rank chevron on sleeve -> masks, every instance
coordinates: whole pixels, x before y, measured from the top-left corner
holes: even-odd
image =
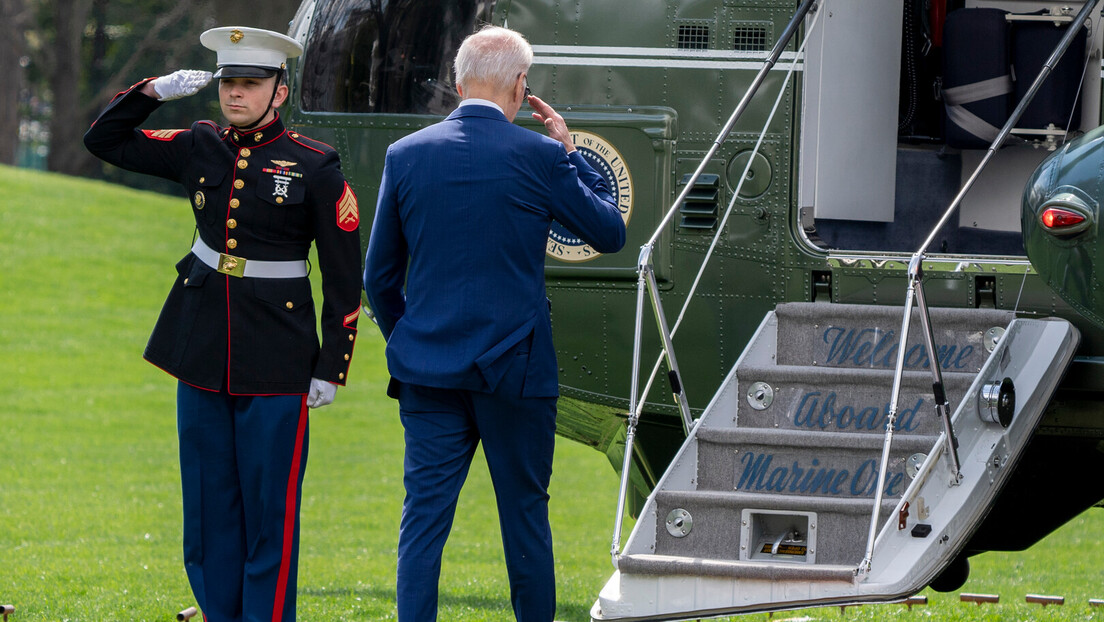
[[[143,134],[152,139],[164,141],[171,141],[177,135],[185,131],[182,129],[163,129],[161,130],[141,130]]]
[[[337,202],[337,225],[343,230],[351,232],[356,229],[359,223],[359,211],[356,196],[346,181],[342,196]]]

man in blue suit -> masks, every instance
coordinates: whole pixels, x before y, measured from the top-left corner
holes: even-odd
[[[600,252],[615,252],[625,244],[625,226],[604,181],[574,148],[564,119],[537,97],[529,95],[526,80],[533,53],[523,36],[504,28],[486,27],[464,40],[455,60],[456,84],[463,102],[446,120],[397,141],[388,149],[363,279],[367,297],[384,337],[391,384],[387,393],[398,398],[406,443],[404,484],[406,491],[399,536],[397,585],[399,622],[435,620],[442,550],[452,525],[456,502],[478,443],[482,441],[496,494],[514,613],[518,621],[551,622],[555,609],[555,584],[547,489],[552,469],[558,376],[543,274],[545,245],[552,219],[561,223]],[[511,124],[526,100],[549,131],[548,137]]]

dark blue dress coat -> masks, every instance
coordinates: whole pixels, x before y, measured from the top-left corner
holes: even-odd
[[[500,111],[485,105],[463,105],[443,121],[397,141],[388,150],[366,261],[364,283],[367,299],[385,338],[389,371],[394,381],[424,386],[489,392],[495,389],[510,364],[518,344],[531,341],[522,395],[526,397],[557,397],[558,377],[544,277],[545,249],[551,221],[557,220],[600,252],[615,252],[625,244],[625,225],[603,178],[576,152],[567,155],[562,143],[509,122]]]

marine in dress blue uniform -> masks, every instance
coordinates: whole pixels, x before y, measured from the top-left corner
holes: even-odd
[[[231,123],[227,128],[203,120],[184,130],[137,129],[163,101],[195,93],[213,78],[209,72],[185,70],[142,82],[115,97],[86,133],[85,144],[92,153],[115,166],[180,182],[186,191],[196,223],[194,245],[176,266],[177,275],[145,351],[144,358],[178,378],[178,418],[184,518],[184,562],[193,591],[207,622],[294,620],[301,488],[308,450],[308,408],[328,404],[347,379],[360,309],[359,214],[355,195],[343,177],[338,155],[331,147],[285,128],[276,110],[288,92],[282,83],[285,61],[302,51],[298,42],[277,33],[239,26],[205,31],[200,42],[217,52],[220,104]],[[322,280],[321,345],[316,330],[316,315],[306,261],[311,244],[315,243]]]
[[[602,177],[575,151],[563,118],[537,97],[529,97],[525,80],[533,52],[518,33],[490,26],[464,40],[455,62],[461,106],[442,122],[397,141],[388,150],[366,260],[364,283],[368,301],[387,341],[386,356],[392,380],[388,394],[398,398],[405,432],[404,483],[406,490],[399,535],[397,585],[399,622],[436,620],[441,554],[455,514],[456,502],[478,443],[482,442],[496,494],[514,613],[517,620],[551,622],[555,609],[555,577],[547,504],[553,456],[558,378],[543,272],[545,247],[551,221],[557,220],[600,252],[617,252],[625,242],[625,226]],[[525,99],[549,130],[549,138],[511,123]]]

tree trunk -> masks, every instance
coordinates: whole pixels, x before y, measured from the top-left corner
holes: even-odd
[[[95,162],[84,148],[82,138],[91,120],[83,114],[80,99],[82,73],[81,44],[93,0],[56,0],[52,8],[56,29],[56,37],[54,43],[54,65],[50,83],[53,98],[48,165],[50,170],[73,175],[87,174]]]
[[[19,104],[24,88],[24,71],[21,60],[26,55],[26,45],[23,30],[27,20],[28,10],[24,0],[0,0],[0,75],[7,77],[5,88],[0,89],[0,164],[12,165],[16,163],[20,123]]]

